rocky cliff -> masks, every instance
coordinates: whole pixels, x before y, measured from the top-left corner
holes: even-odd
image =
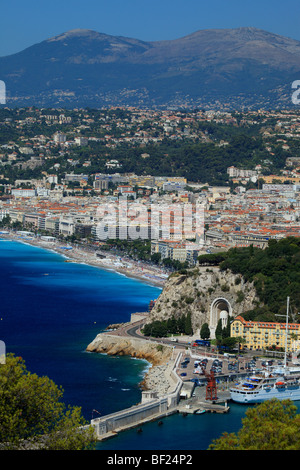
[[[96,337],[86,348],[87,351],[92,352],[104,353],[110,355],[126,355],[141,359],[145,359],[154,366],[164,364],[169,360],[172,354],[173,348],[160,344],[156,344],[146,340],[135,338],[131,338],[123,336],[118,336],[105,333],[99,333]]]
[[[234,317],[248,310],[255,308],[259,302],[253,284],[245,282],[242,276],[233,274],[229,271],[220,271],[218,267],[201,267],[187,270],[186,274],[176,273],[170,276],[149,317],[148,324],[155,320],[163,320],[173,317],[177,318],[190,312],[192,321],[193,329],[195,333],[204,323],[208,323],[212,331],[217,326],[217,322],[224,312]]]

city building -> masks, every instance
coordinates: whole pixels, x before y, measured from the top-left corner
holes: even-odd
[[[162,260],[167,258],[179,261],[183,263],[187,261],[191,265],[195,264],[200,251],[200,247],[194,243],[183,242],[172,240],[151,240],[151,254],[160,253]]]
[[[93,182],[93,186],[96,191],[107,190],[109,186],[109,181],[104,179],[98,179]]]
[[[89,176],[85,174],[78,174],[70,173],[72,174],[67,174],[65,175],[65,179],[66,183],[71,182],[81,182],[83,180],[88,181]]]
[[[241,316],[237,316],[231,324],[231,337],[242,337],[246,342],[240,346],[246,347],[250,350],[256,350],[267,349],[275,347],[277,349],[285,349],[286,335],[286,323],[282,323],[259,321],[247,321]],[[294,352],[300,349],[300,324],[294,323],[288,323],[287,352]]]
[[[88,138],[80,136],[77,137],[76,136],[74,140],[77,145],[82,146],[86,146],[88,143]]]
[[[74,228],[75,230],[73,217],[67,217],[61,216],[59,222],[59,233],[65,236],[70,236],[74,234]]]
[[[66,142],[66,134],[60,132],[56,132],[53,136],[53,139],[56,144],[62,144]]]
[[[24,189],[19,188],[15,189],[12,189],[11,193],[12,195],[13,196],[17,198],[25,198],[32,197],[36,196],[36,190],[34,189]]]
[[[241,169],[232,166],[227,168],[227,174],[228,174],[230,178],[249,178],[258,176],[258,172],[257,170]]]

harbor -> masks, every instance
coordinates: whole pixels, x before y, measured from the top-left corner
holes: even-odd
[[[190,380],[195,361],[201,359],[201,355],[196,354],[191,350],[172,345],[163,345],[169,351],[165,363],[152,366],[148,371],[147,376],[143,382],[146,387],[141,393],[141,402],[129,408],[90,420],[95,429],[97,438],[99,442],[116,436],[121,432],[129,429],[136,428],[138,432],[142,432],[142,425],[148,422],[161,420],[170,415],[179,413],[185,416],[189,414],[218,413],[228,413],[230,409],[227,403],[230,398],[228,382],[225,388],[223,383],[218,390],[214,375],[207,377],[203,376],[200,383],[198,379]],[[114,354],[122,352],[115,346],[118,342],[123,348],[126,343],[127,351],[131,351],[127,343],[133,344],[138,354],[144,347],[145,355],[149,350],[149,344],[155,348],[162,349],[160,343],[139,338],[130,338],[126,336],[124,327],[119,327],[123,330],[121,336],[119,331],[102,333],[97,336],[97,349],[100,343],[105,344],[104,348],[97,351],[107,350],[107,344],[111,342]],[[183,363],[188,360],[190,367],[190,374],[184,373],[184,377],[181,376]],[[91,345],[88,350],[93,350]]]
[[[198,343],[179,341],[174,342],[166,338],[162,339],[146,338],[142,335],[141,330],[146,314],[132,314],[131,321],[124,325],[119,325],[115,330],[99,334],[88,347],[89,351],[105,352],[109,354],[129,354],[139,357],[145,357],[156,364],[151,367],[143,383],[144,387],[140,403],[130,408],[105,416],[94,419],[90,422],[95,428],[97,439],[101,441],[117,435],[122,431],[133,428],[137,428],[137,432],[142,432],[142,425],[146,422],[160,420],[177,412],[185,416],[190,414],[201,415],[205,413],[215,413],[222,414],[230,412],[229,402],[234,399],[231,391],[241,386],[235,382],[249,376],[249,370],[259,370],[268,373],[263,368],[265,364],[263,360],[255,357],[239,358],[234,355],[221,355],[217,352],[212,352],[206,347],[192,347]],[[299,388],[297,383],[297,394]]]

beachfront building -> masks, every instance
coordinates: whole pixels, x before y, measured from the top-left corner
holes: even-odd
[[[24,214],[25,216],[24,210],[14,209],[15,208],[11,208],[8,210],[8,214],[11,220],[11,223],[19,222],[17,223],[23,224],[24,222]]]
[[[24,223],[26,226],[30,226],[35,229],[38,229],[39,225],[39,214],[35,213],[26,213],[24,217]]]
[[[92,230],[92,229],[94,225],[93,223],[88,224],[80,223],[76,223],[75,226],[75,235],[79,236],[81,238],[87,238],[91,236]]]
[[[73,217],[61,216],[59,222],[59,233],[64,236],[70,236],[74,234],[74,222]]]
[[[187,261],[190,264],[195,264],[200,251],[200,247],[197,244],[183,241],[167,240],[151,240],[151,254],[160,253],[162,260],[167,258],[179,261],[183,263]]]
[[[151,253],[160,253],[162,259],[166,259],[168,258],[182,262],[186,262],[186,253],[185,244],[177,241],[165,240],[156,240],[151,242]]]
[[[237,316],[231,324],[231,337],[241,337],[246,341],[242,346],[246,347],[250,350],[254,350],[267,349],[275,347],[277,349],[284,349],[286,340],[286,323],[282,323],[259,321],[247,321],[241,316]],[[300,324],[294,323],[288,323],[287,352],[294,352],[298,350],[300,351]]]
[[[46,217],[45,222],[45,231],[49,232],[56,236],[60,235],[59,234],[59,217]]]

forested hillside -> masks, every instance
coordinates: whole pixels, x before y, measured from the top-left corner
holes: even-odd
[[[49,114],[54,117],[54,110],[44,110],[42,115],[38,109],[29,110],[24,108],[20,110],[0,109],[0,143],[2,155],[0,162],[0,173],[12,185],[16,179],[42,178],[45,172],[56,173],[60,183],[67,173],[86,174],[92,177],[96,173],[133,173],[141,175],[184,177],[187,181],[213,185],[222,185],[230,183],[226,168],[233,166],[240,168],[255,169],[256,165],[261,165],[261,178],[265,175],[280,175],[285,166],[287,157],[300,157],[300,148],[296,139],[285,136],[283,145],[282,138],[278,139],[276,120],[270,116],[244,115],[234,112],[231,117],[232,123],[205,120],[202,113],[200,119],[196,111],[189,113],[182,110],[176,114],[177,124],[168,131],[164,130],[164,116],[143,118],[124,110],[101,110],[87,109],[84,115],[74,111],[60,110],[72,122],[63,124],[63,129],[68,145],[63,148],[53,142],[53,135],[62,128],[54,119],[50,123],[44,118]],[[33,167],[26,165],[32,156],[22,153],[25,143],[34,150],[34,157],[40,156],[44,157],[41,165]],[[84,146],[74,145],[74,139],[80,127],[80,136],[87,138],[87,142]],[[106,166],[110,160],[118,160],[118,168]],[[268,131],[268,137],[264,136],[264,131]]]
[[[258,307],[244,315],[245,319],[251,320],[258,319],[268,321],[286,321],[274,316],[274,314],[286,314],[287,295],[290,297],[291,316],[290,321],[299,322],[298,312],[300,311],[300,238],[289,237],[278,241],[271,239],[267,248],[263,250],[252,246],[245,248],[234,248],[225,253],[223,253],[219,260],[224,259],[220,263],[220,270],[223,271],[229,269],[235,274],[241,274],[246,281],[253,282],[256,289],[259,301],[263,303],[265,307]],[[200,258],[200,263],[204,263],[204,258]]]

